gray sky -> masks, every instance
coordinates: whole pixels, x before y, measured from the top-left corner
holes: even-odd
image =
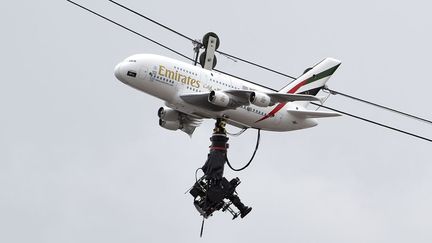
[[[207,153],[213,122],[207,121],[197,130],[192,139],[180,132],[172,132],[159,127],[156,112],[163,102],[117,82],[113,74],[114,65],[134,53],[152,53],[178,58],[173,54],[63,1],[10,1],[1,4],[0,22],[2,33],[1,43],[0,120],[0,242],[222,242],[351,242],[432,242],[432,168],[429,143],[345,117],[321,120],[318,127],[301,131],[282,133],[263,132],[260,149],[251,167],[239,174],[226,169],[227,178],[238,176],[243,181],[238,190],[243,201],[254,209],[247,218],[234,221],[226,214],[219,213],[207,221],[203,239],[198,238],[201,219],[192,204],[192,197],[183,193],[194,183],[194,170],[203,164]],[[329,82],[329,87],[432,119],[430,101],[431,80],[429,76],[432,38],[431,5],[426,1],[364,1],[352,3],[347,1],[218,1],[214,3],[199,1],[124,1],[125,4],[193,37],[200,38],[208,31],[215,31],[221,39],[221,50],[261,63],[295,76],[327,56],[342,59],[342,65]],[[191,56],[191,44],[104,1],[80,2]],[[328,105],[381,121],[432,138],[432,128],[428,125],[337,97],[329,98]],[[289,81],[220,56],[218,67],[278,89]],[[253,150],[256,132],[248,131],[242,137],[230,139],[230,159],[238,167],[246,162]]]

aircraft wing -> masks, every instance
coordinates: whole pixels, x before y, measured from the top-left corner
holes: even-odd
[[[297,101],[322,101],[319,98],[311,95],[295,94],[286,93],[270,92],[264,92],[262,93],[268,96],[269,96],[273,104],[279,103],[283,103]],[[254,92],[258,92],[259,91],[239,90],[226,90],[228,91],[223,91],[242,100],[244,103],[249,102],[249,98],[252,93]]]
[[[197,93],[180,95],[180,98],[187,103],[192,105],[206,109],[213,111],[222,111],[227,109],[227,108],[214,105],[208,101],[209,92],[205,92],[207,93]]]
[[[183,118],[183,127],[181,130],[187,134],[191,137],[196,128],[201,125],[202,121],[202,119],[193,117],[188,115],[185,115]]]
[[[242,92],[242,90],[225,90],[224,93],[228,95],[230,99],[230,103],[225,107],[215,105],[209,102],[209,98],[210,92],[196,93],[192,93],[188,94],[180,95],[180,98],[187,103],[196,106],[207,109],[213,111],[221,111],[229,109],[234,109],[243,105],[249,105],[249,97],[250,91]]]
[[[230,102],[226,107],[218,106],[209,102],[209,98],[210,92],[194,93],[180,95],[180,98],[187,103],[206,109],[213,111],[221,111],[229,109],[234,109],[243,105],[250,105],[249,98],[251,94],[256,91],[244,90],[223,90],[222,92],[229,96]],[[314,96],[309,95],[295,94],[272,92],[264,92],[263,94],[267,95],[271,100],[272,104],[289,102],[296,101],[321,101],[320,99]]]

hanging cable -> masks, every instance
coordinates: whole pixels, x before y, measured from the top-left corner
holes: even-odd
[[[185,35],[173,29],[154,20],[148,17],[129,8],[115,1],[111,0],[108,0],[112,3],[139,16],[146,19],[147,20],[168,30],[194,43],[198,42],[192,38]],[[220,54],[246,63],[263,69],[292,79],[297,79],[294,77],[283,73],[270,68],[244,59],[224,52],[217,50],[215,51]]]
[[[387,125],[373,121],[373,120],[368,119],[339,110],[326,106],[312,102],[310,103],[312,104],[330,110],[349,116],[363,121],[371,123],[375,125],[379,126],[398,132],[411,136],[430,142],[432,142],[432,139],[431,139],[415,134]]]
[[[251,158],[250,159],[248,163],[244,166],[238,169],[234,168],[233,167],[229,161],[227,155],[226,153],[226,160],[229,167],[234,171],[241,171],[245,169],[250,165],[254,158],[259,147],[260,139],[260,135],[261,129],[257,129],[257,139],[255,148]]]
[[[323,104],[327,101],[331,94],[329,91],[328,94],[322,101],[319,102],[322,104]],[[316,110],[317,111],[322,107],[317,107]]]
[[[198,181],[197,174],[200,169],[202,172],[202,168],[200,167],[201,168],[197,168],[195,172],[195,179],[197,183]]]
[[[355,100],[374,106],[383,109],[388,110],[392,112],[406,116],[410,118],[411,118],[422,121],[427,123],[432,124],[432,121],[413,115],[394,109],[389,107],[385,106],[372,102],[359,98],[353,96],[337,91],[327,88],[329,87],[324,87],[323,90],[325,90],[329,92],[334,95],[339,95]]]
[[[200,238],[202,238],[204,226],[205,218],[203,215],[202,222],[200,232]]]
[[[244,128],[239,131],[240,132],[235,133],[231,133],[227,131],[226,132],[228,135],[236,137],[239,136],[245,132],[248,128]]]

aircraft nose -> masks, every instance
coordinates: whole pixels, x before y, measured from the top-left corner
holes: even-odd
[[[118,63],[114,69],[114,73],[116,78],[121,81],[123,82],[122,71],[122,63],[119,63],[119,65]]]

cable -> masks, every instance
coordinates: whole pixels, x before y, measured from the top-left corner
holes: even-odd
[[[246,63],[263,69],[277,74],[295,80],[296,78],[287,74],[281,72],[264,66],[247,60],[241,58],[224,52],[217,50],[215,51],[218,53],[229,57]]]
[[[257,135],[257,140],[255,148],[251,158],[250,159],[248,163],[244,166],[238,169],[233,168],[231,164],[228,159],[227,152],[226,155],[226,160],[229,167],[234,171],[241,171],[245,169],[250,165],[254,158],[259,147],[260,139],[260,133],[261,129],[256,129],[258,130]]]
[[[147,40],[164,48],[170,51],[187,59],[191,61],[195,61],[194,60],[183,54],[177,51],[152,39],[129,28],[110,19],[92,10],[70,0],[65,0],[91,13],[112,23],[135,34]]]
[[[236,137],[239,136],[245,132],[248,128],[244,128],[239,131],[240,132],[235,133],[231,133],[227,131],[226,132],[228,135]]]
[[[380,123],[374,121],[358,116],[345,112],[319,104],[312,102],[310,103],[312,104],[330,110],[349,116],[363,121],[367,122],[392,130],[411,136],[430,142],[432,142],[432,139],[431,139],[417,135],[397,128],[393,127]]]
[[[166,49],[190,61],[194,62],[195,60],[173,49],[142,34],[127,27],[108,18],[96,12],[70,0],[65,0],[91,13],[112,23],[120,27],[145,39]],[[277,91],[269,87],[263,85],[235,75],[217,69],[213,69],[213,70],[221,73],[247,82],[275,91]]]
[[[131,12],[141,17],[146,19],[151,22],[160,26],[176,34],[193,42],[199,42],[179,32],[175,31],[175,30],[152,19],[146,16],[131,9],[117,2],[112,0],[107,0],[114,4]]]
[[[326,98],[319,103],[323,104],[327,101],[331,94],[332,93],[328,93],[327,97],[324,97]],[[317,107],[316,110],[317,111],[322,107]]]
[[[330,94],[337,95],[337,94],[345,97],[359,101],[371,105],[384,109],[406,116],[410,118],[416,119],[427,123],[432,124],[432,121],[413,115],[407,113],[388,107],[375,103],[359,98],[343,93],[338,91],[332,90],[327,87],[326,87],[322,89],[330,92]]]
[[[432,121],[416,116],[394,109],[381,105],[368,101],[355,97],[337,91],[331,90],[327,88],[323,88],[334,94],[338,94],[346,97],[378,107],[384,109],[415,119],[431,124],[432,124]],[[199,43],[200,45],[204,45],[202,43],[175,30],[152,19],[125,6],[113,0],[108,0],[111,2],[137,15],[174,33],[194,43]],[[246,63],[260,68],[277,74],[295,80],[296,78],[290,75],[281,72],[250,61],[244,59],[230,54],[222,51],[216,50],[216,52],[220,54]],[[258,85],[260,85],[245,79],[241,78],[228,74],[229,75]],[[226,73],[219,71],[220,72],[226,74]]]
[[[202,172],[202,167],[199,168],[197,168],[195,172],[195,177],[197,183],[198,181],[197,174],[200,169]]]
[[[202,46],[202,43],[177,31],[152,19],[127,7],[115,1],[111,0],[108,0],[112,3],[123,8],[124,9],[129,11],[143,18],[152,22],[153,23],[162,27],[194,43],[200,43]],[[293,79],[297,79],[294,77],[283,73],[270,68],[241,58],[221,51],[216,50],[217,53],[224,55],[229,57],[246,63],[266,70],[274,73]]]
[[[200,232],[200,238],[202,238],[203,232],[204,227],[205,217],[203,216],[201,227]]]
[[[195,60],[175,50],[140,33],[129,28],[106,17],[92,10],[70,0],[65,0],[83,9],[120,27],[145,39],[170,51],[190,61],[194,61]],[[311,102],[312,104],[347,115],[379,126],[383,127],[421,139],[432,142],[432,140],[415,134],[411,133],[392,127],[370,120],[357,116],[328,107]],[[432,121],[422,118],[416,116],[374,103],[358,98],[335,91],[327,88],[328,92],[332,92],[335,94],[339,94],[344,96],[350,98],[372,105],[395,112],[412,118],[420,120],[425,122],[432,123]],[[265,67],[228,54],[227,53],[219,52],[220,53],[231,57],[265,69],[279,74],[283,76],[283,74],[277,71]],[[227,75],[270,89],[276,92],[276,90],[270,88],[251,81],[228,73],[221,70],[214,69],[214,70]],[[242,168],[237,170],[232,167],[226,159],[230,168],[236,171],[242,170],[248,166],[253,159],[257,150],[259,143],[260,130],[258,130],[258,135],[257,144],[253,155],[251,159],[246,166]],[[198,41],[196,41],[173,30],[164,25],[158,24],[161,26],[188,39],[193,41],[194,43]],[[108,0],[118,5],[120,5],[111,0]],[[156,21],[152,20],[152,22],[157,23]],[[284,76],[291,77],[288,75],[284,75]],[[296,78],[290,77],[294,79]]]

